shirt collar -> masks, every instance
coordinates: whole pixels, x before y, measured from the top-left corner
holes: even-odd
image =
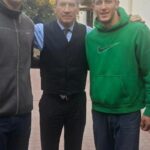
[[[65,28],[60,22],[57,18],[57,22],[59,26],[61,29],[62,30],[66,29]],[[74,23],[67,29],[70,29],[71,33],[73,31],[74,25],[76,23]]]

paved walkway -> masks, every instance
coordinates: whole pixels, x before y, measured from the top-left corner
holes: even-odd
[[[40,87],[40,83],[39,70],[32,70],[31,73],[32,81],[32,85],[34,97],[34,107],[32,117],[32,130],[30,140],[29,150],[41,150],[40,144],[40,140],[39,133],[40,135],[39,128],[39,120],[38,105],[41,94]],[[83,145],[83,149],[81,150],[95,150],[93,140],[92,126],[91,113],[91,102],[88,93],[87,100],[87,121],[85,130],[84,134]],[[140,150],[150,150],[150,133],[141,131],[140,146]],[[63,147],[63,137],[61,137],[60,148],[60,150],[64,150]],[[87,94],[88,92],[88,84],[87,86]]]

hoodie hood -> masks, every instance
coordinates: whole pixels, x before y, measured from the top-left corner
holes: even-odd
[[[21,9],[17,11],[9,9],[3,1],[0,1],[0,12],[4,13],[5,14],[10,17],[16,18],[21,14],[22,10],[22,7]]]
[[[120,28],[128,23],[130,17],[129,17],[123,8],[118,8],[118,13],[120,17],[120,20],[114,25],[110,28],[105,28],[105,26],[96,18],[94,22],[94,26],[100,31],[103,32],[107,32],[115,30],[119,28]]]

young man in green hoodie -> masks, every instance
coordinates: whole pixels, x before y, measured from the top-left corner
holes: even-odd
[[[95,22],[95,29],[88,34],[86,38],[86,49],[90,72],[90,91],[92,102],[93,121],[94,135],[96,150],[139,150],[139,134],[140,126],[145,131],[150,130],[150,32],[147,26],[140,22],[130,22],[129,17],[123,9],[118,9],[119,4],[119,0],[94,0],[94,9],[97,15]],[[141,118],[140,110],[146,106],[143,116]]]

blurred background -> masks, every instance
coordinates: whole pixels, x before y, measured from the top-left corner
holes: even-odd
[[[35,23],[42,23],[47,22],[54,19],[55,17],[54,12],[53,14],[53,9],[55,2],[55,0],[23,0],[25,1],[24,6],[24,12],[31,17],[31,18],[34,22]],[[149,13],[150,5],[150,0],[120,0],[120,6],[121,6],[126,9],[126,11],[130,14],[137,14],[143,18],[148,26],[150,27],[150,17]],[[80,11],[77,17],[77,20],[81,23],[91,26],[93,25],[93,20],[95,15],[93,13],[91,5],[92,0],[81,0]]]

